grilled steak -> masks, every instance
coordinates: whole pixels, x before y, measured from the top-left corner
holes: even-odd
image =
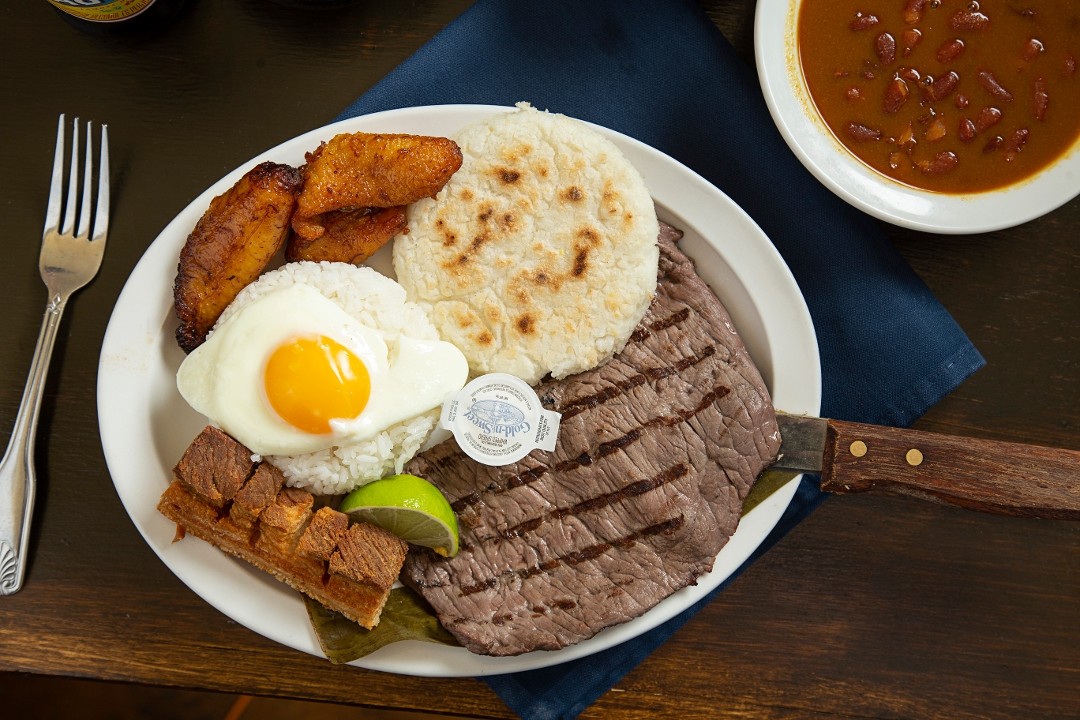
[[[461,524],[461,551],[451,560],[427,553],[409,553],[401,578],[431,604],[445,627],[468,649],[479,654],[504,655],[556,649],[585,640],[604,628],[633,619],[707,572],[739,522],[742,502],[759,473],[775,460],[780,440],[770,396],[723,306],[694,271],[692,263],[674,244],[679,232],[662,226],[658,290],[651,307],[622,352],[599,368],[558,381],[544,381],[536,388],[545,406],[563,414],[556,450],[534,452],[516,464],[495,468],[478,464],[462,453],[452,438],[413,459],[406,470],[435,482],[450,498]]]

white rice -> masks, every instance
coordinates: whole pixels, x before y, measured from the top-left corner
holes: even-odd
[[[221,315],[218,326],[243,306],[271,291],[303,283],[315,288],[363,324],[381,331],[390,343],[400,336],[430,340],[439,339],[438,333],[420,306],[406,300],[404,289],[394,281],[367,267],[357,267],[346,263],[314,262],[296,262],[264,274],[257,281],[246,287]],[[367,441],[294,456],[265,456],[265,460],[282,470],[289,486],[307,489],[316,495],[339,495],[379,478],[402,471],[403,465],[416,454],[437,424],[440,410],[436,409],[392,426]]]

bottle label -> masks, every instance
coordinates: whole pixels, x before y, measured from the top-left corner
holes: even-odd
[[[453,433],[462,451],[478,462],[494,467],[517,462],[534,449],[554,450],[561,415],[543,408],[534,390],[518,377],[502,373],[493,373],[477,377],[444,404],[440,425]]]
[[[153,4],[156,0],[47,0],[52,5],[75,17],[92,22],[117,22],[129,19],[143,12]]]

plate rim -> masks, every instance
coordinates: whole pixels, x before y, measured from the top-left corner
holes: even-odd
[[[344,119],[313,129],[265,150],[220,178],[186,205],[149,245],[129,275],[111,313],[99,360],[97,391],[99,430],[112,482],[130,519],[153,551],[190,590],[231,619],[269,639],[321,658],[322,653],[304,613],[303,628],[253,627],[248,616],[205,587],[213,581],[213,570],[189,571],[205,559],[215,569],[221,562],[208,559],[219,556],[247,570],[260,584],[279,584],[202,542],[179,549],[161,535],[162,518],[153,507],[138,504],[129,479],[132,468],[125,454],[124,425],[131,426],[132,418],[117,418],[110,405],[132,372],[138,370],[140,360],[125,351],[141,330],[150,351],[160,342],[160,316],[151,315],[149,324],[134,331],[125,326],[124,314],[139,293],[143,275],[161,265],[165,256],[174,262],[182,241],[212,198],[231,186],[245,170],[289,148],[307,145],[340,132],[431,123],[432,114],[448,115],[459,126],[470,120],[514,109],[498,105],[450,104],[395,109]],[[719,567],[704,576],[709,587],[702,592],[703,583],[679,591],[635,620],[605,630],[590,639],[558,651],[539,651],[509,658],[496,658],[474,655],[465,650],[411,641],[391,645],[350,664],[363,668],[416,676],[449,677],[495,675],[550,666],[584,657],[639,636],[687,608],[736,571],[776,525],[798,487],[798,477],[783,486],[743,518],[738,528],[748,527],[745,517],[754,517],[754,537],[734,535],[718,557],[725,572],[718,580],[713,577]],[[707,180],[667,155],[631,137],[593,123],[586,123],[612,139],[636,165],[642,160],[688,181],[676,203],[716,201],[756,237],[753,248],[727,249],[729,257],[707,236],[700,237],[728,267],[754,264],[779,270],[777,292],[750,295],[765,317],[787,316],[791,332],[777,338],[767,337],[769,354],[802,351],[802,376],[794,383],[783,374],[783,389],[771,389],[774,395],[791,398],[784,411],[816,415],[820,409],[821,389],[820,356],[808,308],[793,276],[769,239],[746,212]],[[421,665],[408,652],[445,654],[445,650],[456,651],[452,663]],[[650,190],[661,207],[667,189]],[[164,490],[166,477],[154,497]],[[228,582],[249,582],[229,577]],[[649,622],[633,625],[644,617]],[[171,291],[165,304],[171,306]]]

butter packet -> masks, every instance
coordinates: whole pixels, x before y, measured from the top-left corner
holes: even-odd
[[[518,461],[535,449],[554,450],[561,417],[559,413],[544,409],[535,391],[521,379],[505,373],[492,373],[477,377],[444,403],[440,421],[441,427],[452,432],[463,452],[476,461],[489,466],[502,466]]]

